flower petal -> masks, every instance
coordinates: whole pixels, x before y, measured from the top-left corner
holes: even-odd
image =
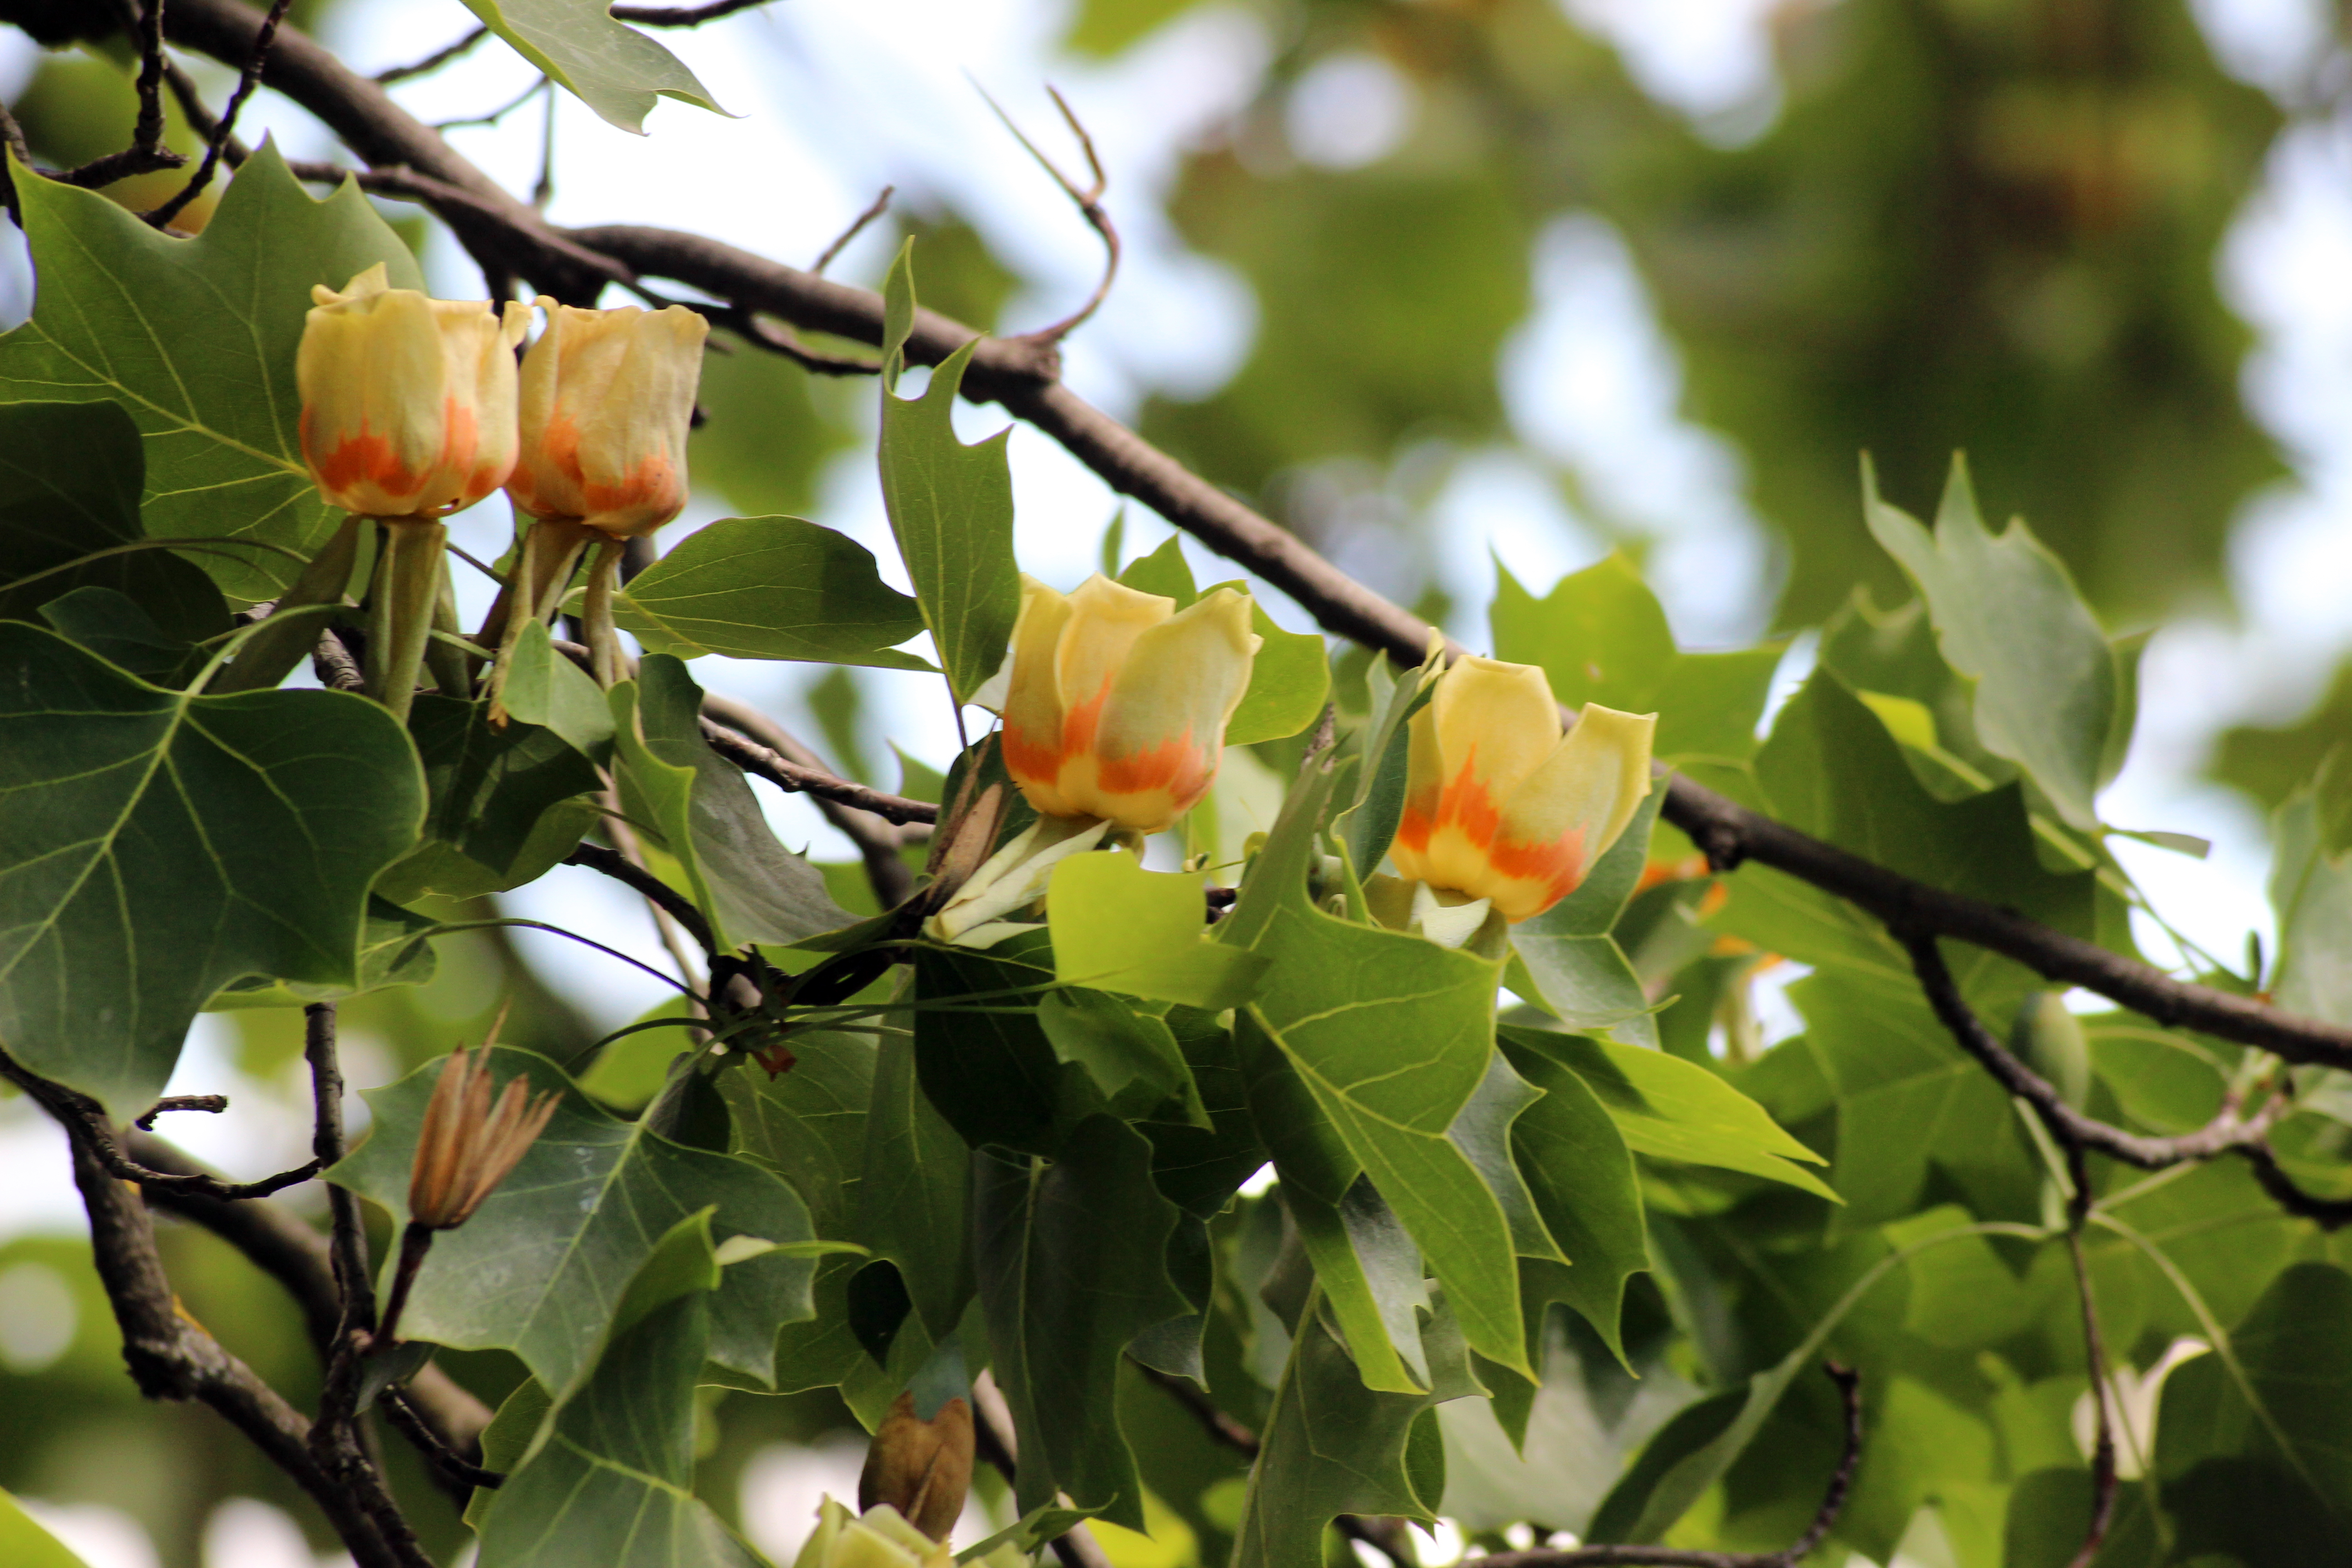
[[[1221,589],[1136,637],[1108,695],[1094,745],[1094,792],[1085,808],[1140,832],[1163,828],[1199,800],[1213,782],[1223,753],[1224,730],[1248,687],[1253,659],[1262,641],[1251,629],[1250,600],[1234,590]]]
[[[1060,791],[1065,755],[1063,710],[1054,668],[1064,634],[1073,613],[1071,601],[1055,589],[1024,574],[1022,577],[1022,598],[1009,655],[1010,668],[1000,744],[1007,771],[1035,809],[1048,816],[1070,816],[1079,810]]]

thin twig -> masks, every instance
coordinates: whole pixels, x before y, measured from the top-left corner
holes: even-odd
[[[164,76],[165,82],[187,121],[199,138],[209,143],[220,133],[221,121],[203,101],[200,90],[193,77],[167,57]],[[232,133],[221,137],[226,163],[233,169],[239,168],[250,154],[249,147]]]
[[[468,52],[491,35],[488,26],[478,25],[457,40],[430,55],[408,64],[389,68],[374,76],[372,79],[381,87],[429,73]]]
[[[521,92],[499,107],[481,114],[433,122],[432,129],[442,133],[454,129],[495,125],[498,121],[543,91],[551,89],[551,79],[542,74]]]
[[[314,1177],[321,1166],[315,1158],[304,1165],[250,1183],[227,1183],[208,1175],[179,1174],[149,1169],[128,1158],[119,1145],[103,1107],[95,1100],[29,1071],[5,1052],[0,1050],[0,1075],[16,1085],[90,1147],[90,1156],[114,1179],[162,1190],[196,1194],[227,1202],[265,1196]]]
[[[716,956],[715,940],[704,917],[691,901],[618,850],[583,842],[567,857],[564,863],[589,868],[626,885],[661,910],[692,936],[706,956]]]
[[[453,1484],[453,1495],[463,1503],[474,1488],[496,1489],[503,1483],[505,1476],[475,1464],[442,1440],[428,1420],[412,1404],[410,1388],[392,1384],[378,1395],[377,1407],[384,1411],[387,1421],[405,1436],[438,1474]]]
[[[893,823],[935,823],[939,811],[935,804],[891,795],[790,760],[775,751],[712,720],[703,721],[703,734],[715,752],[781,788],[855,807]]]
[[[833,240],[818,257],[810,269],[812,276],[822,276],[831,262],[865,229],[886,213],[895,192],[895,185],[886,184],[871,205]]]
[[[1007,1401],[990,1372],[984,1369],[972,1379],[972,1408],[976,1452],[999,1470],[1008,1487],[1016,1483],[1019,1457],[1014,1424]],[[1083,1521],[1049,1543],[1054,1555],[1066,1568],[1109,1568],[1109,1560]]]
[[[1101,201],[1107,187],[1107,176],[1088,132],[1058,90],[1048,84],[1045,89],[1079,142],[1093,182],[1083,191],[1044,154],[984,89],[977,89],[999,119],[1033,158],[1064,191],[1105,244],[1105,267],[1095,290],[1077,310],[1051,325],[1020,335],[1023,340],[1045,349],[1054,347],[1093,315],[1108,297],[1121,260],[1120,239]]]
[[[2070,1568],[2089,1568],[2106,1535],[2117,1503],[2118,1484],[2105,1357],[2082,1240],[2082,1225],[2088,1205],[2081,1205],[2066,1236],[2080,1304],[2095,1415],[2095,1436],[2092,1460],[2093,1506],[2084,1542],[2071,1562]]]
[[[216,1094],[164,1096],[134,1121],[133,1125],[142,1131],[152,1131],[158,1117],[169,1112],[197,1112],[218,1114],[226,1110],[230,1103],[226,1096]]]
[[[700,5],[668,6],[618,5],[612,6],[609,14],[616,20],[646,26],[670,27],[691,27],[766,4],[769,0],[710,0]]]
[[[205,156],[194,174],[169,201],[144,216],[154,227],[163,228],[208,185],[216,174],[242,108],[258,85],[268,54],[292,0],[273,0],[231,96],[216,126],[211,132]],[[160,25],[157,29],[160,57]]]

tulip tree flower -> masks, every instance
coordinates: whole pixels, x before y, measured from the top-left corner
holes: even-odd
[[[1438,894],[1487,902],[1507,921],[1517,922],[1539,914],[1573,890],[1624,829],[1649,787],[1654,715],[1635,716],[1587,703],[1573,729],[1565,732],[1547,678],[1539,668],[1472,657],[1459,659],[1437,680],[1430,703],[1410,721],[1407,794],[1391,856],[1402,876]]]
[[[1026,575],[1013,637],[1002,746],[1007,770],[1034,809],[1049,817],[1102,818],[1120,828],[1145,835],[1167,827],[1207,793],[1221,762],[1225,727],[1243,698],[1261,639],[1252,632],[1250,599],[1234,589],[1217,589],[1179,613],[1171,598],[1138,592],[1097,574],[1068,597]]]
[[[794,1562],[794,1568],[953,1568],[954,1555],[944,1541],[934,1541],[909,1523],[889,1504],[880,1504],[857,1516],[828,1496],[820,1504],[818,1527],[807,1540]]]
[[[586,544],[599,544],[583,618],[604,684],[617,678],[620,650],[610,616],[621,546],[628,539],[650,534],[677,515],[688,499],[687,440],[698,384],[708,321],[687,308],[583,310],[541,297],[549,324],[523,358],[518,392],[520,453],[506,488],[517,509],[535,520],[524,541],[516,595],[496,611],[502,651],[529,619],[551,617]]]
[[[423,668],[430,633],[444,597],[443,516],[480,500],[505,482],[517,458],[515,345],[520,341],[529,312],[513,301],[496,312],[488,301],[446,301],[388,285],[387,268],[381,263],[354,277],[341,291],[315,286],[297,359],[300,441],[307,465],[322,496],[332,505],[384,525],[370,600],[369,690],[404,718]],[[320,603],[340,599],[341,583]],[[340,539],[328,553],[348,554]]]

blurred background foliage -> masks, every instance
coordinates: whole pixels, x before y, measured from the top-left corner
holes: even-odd
[[[1273,47],[1244,103],[1183,151],[1164,214],[1187,246],[1234,267],[1255,297],[1257,332],[1237,371],[1212,391],[1144,398],[1143,433],[1346,560],[1361,531],[1410,538],[1380,585],[1440,614],[1438,477],[1469,453],[1501,445],[1538,468],[1567,510],[1638,556],[1661,520],[1633,513],[1515,424],[1497,366],[1535,304],[1540,236],[1566,215],[1597,215],[1619,236],[1680,363],[1684,416],[1729,440],[1772,553],[1749,624],[1784,631],[1822,625],[1863,584],[1885,606],[1908,594],[1862,527],[1856,456],[1872,452],[1890,500],[1926,513],[1954,448],[1966,448],[1989,511],[2028,515],[2117,632],[2228,604],[2231,530],[2288,462],[2241,392],[2251,334],[2219,285],[2221,246],[2289,125],[2341,115],[2352,5],[2336,5],[2333,76],[2268,92],[2224,70],[2185,0],[1787,0],[1771,12],[1778,98],[1695,117],[1647,91],[1593,17],[1608,0],[1247,0]],[[200,1564],[212,1500],[257,1496],[302,1516],[281,1479],[200,1412],[142,1403],[124,1377],[85,1247],[31,1235],[0,1248],[0,1486],[58,1503],[120,1510],[145,1528],[162,1568]],[[866,386],[811,377],[775,356],[713,352],[691,466],[711,507],[747,515],[812,510],[829,462],[868,438]],[[573,1058],[599,1028],[496,931],[445,940],[434,981],[351,1004],[344,1029],[378,1082],[482,1034],[508,998],[507,1040]],[[170,1261],[189,1309],[299,1401],[317,1374],[287,1299],[207,1235],[169,1225]],[[10,105],[40,161],[69,166],[121,146],[134,110],[126,51],[48,53]],[[997,326],[1027,281],[946,198],[915,194],[890,221],[922,238],[924,302],[982,326]],[[2211,775],[2273,807],[2352,736],[2352,665],[2308,716],[2223,736]],[[759,1455],[848,1424],[829,1393],[776,1399],[713,1395],[702,1487],[730,1518]],[[1210,0],[1041,0],[1079,60],[1117,58]],[[858,711],[858,682],[836,672],[803,692],[804,730],[842,764],[889,786],[898,768]],[[299,1013],[222,1014],[205,1035],[245,1075],[299,1104]],[[1410,133],[1361,146],[1300,146],[1297,103],[1307,92],[1346,96],[1360,117],[1402,93]],[[1213,1498],[1231,1466],[1160,1402],[1137,1401],[1182,1498]],[[1216,1557],[1227,1521],[1194,1510],[1181,1532],[1111,1541],[1120,1568]],[[501,1356],[444,1359],[493,1403],[517,1376]],[[14,1104],[7,1159],[63,1160]],[[304,0],[293,20],[317,32],[362,0]],[[176,184],[169,174],[125,182],[111,194],[144,208]],[[425,1501],[415,1515],[455,1542],[446,1512]],[[630,222],[629,191],[610,190],[604,216]],[[190,62],[215,102],[227,73]],[[418,52],[464,21],[450,5]],[[194,148],[175,110],[172,145]]]

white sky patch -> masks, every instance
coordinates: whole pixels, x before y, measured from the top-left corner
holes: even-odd
[[[1290,87],[1284,109],[1285,134],[1294,153],[1304,162],[1331,170],[1351,170],[1380,162],[1398,147],[1411,129],[1417,110],[1417,91],[1388,60],[1369,52],[1349,51],[1326,56],[1310,66]]]

